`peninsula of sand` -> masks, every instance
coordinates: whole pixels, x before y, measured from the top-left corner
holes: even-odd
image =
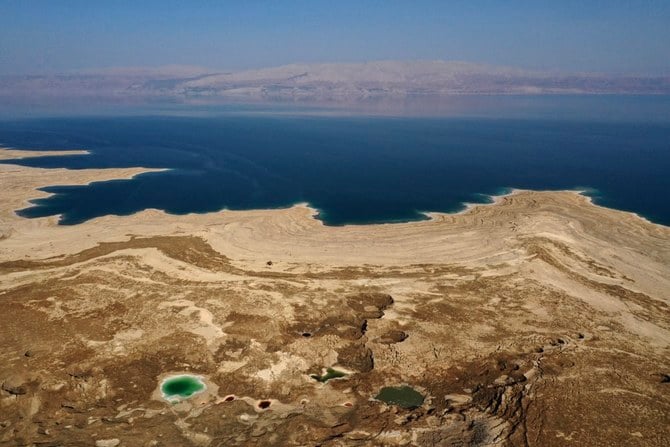
[[[32,199],[47,195],[37,188],[133,177],[149,168],[89,170],[43,169],[0,164],[0,445],[137,446],[307,446],[518,446],[670,446],[670,228],[648,222],[634,214],[600,207],[578,193],[519,191],[457,214],[432,213],[429,221],[395,224],[331,227],[322,224],[305,204],[277,210],[230,211],[175,216],[150,209],[130,216],[106,216],[71,226],[59,226],[57,217],[26,219],[14,214]],[[182,399],[167,399],[161,385],[173,382]],[[0,158],[36,155],[32,152],[0,150]]]

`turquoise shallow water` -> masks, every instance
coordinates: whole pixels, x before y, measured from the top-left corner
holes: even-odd
[[[91,155],[26,159],[17,163],[48,168],[63,167],[74,169],[139,166],[167,168],[171,171],[146,174],[127,180],[94,183],[86,186],[56,186],[44,188],[55,195],[37,201],[19,213],[27,218],[62,214],[61,224],[74,224],[105,214],[127,215],[151,207],[174,213],[206,212],[223,209],[249,209],[283,207],[306,201],[320,211],[319,218],[329,225],[358,224],[425,219],[422,211],[457,211],[464,202],[486,202],[489,196],[513,188],[537,190],[587,188],[598,204],[638,213],[658,223],[670,225],[670,122],[632,119],[602,122],[592,117],[553,120],[550,115],[510,119],[500,118],[321,116],[278,114],[229,113],[198,116],[68,117],[0,121],[0,144],[20,148],[47,149],[89,149]]]
[[[204,390],[205,386],[201,379],[199,377],[186,375],[177,376],[168,378],[161,384],[161,391],[167,399],[183,399],[188,398]]]

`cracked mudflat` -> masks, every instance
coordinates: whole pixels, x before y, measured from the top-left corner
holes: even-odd
[[[0,445],[88,446],[109,443],[120,446],[582,446],[670,446],[670,230],[623,212],[601,208],[573,192],[519,192],[457,215],[434,214],[432,220],[405,224],[327,227],[313,218],[314,210],[301,206],[285,209],[175,216],[152,210],[125,217],[110,216],[73,226],[57,226],[53,217],[27,221],[12,213],[28,199],[46,195],[35,188],[60,183],[75,184],[136,174],[142,170],[50,170],[0,165],[4,191],[0,198]],[[175,375],[203,376],[206,389],[174,404],[161,397],[161,382]],[[407,385],[424,399],[411,405],[388,405],[379,399],[381,389]],[[329,369],[347,373],[345,378],[318,381],[309,375],[327,376]]]

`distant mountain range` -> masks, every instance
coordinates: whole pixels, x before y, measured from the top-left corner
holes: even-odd
[[[66,98],[121,100],[160,100],[183,101],[202,99],[211,100],[224,100],[351,101],[379,98],[473,94],[670,94],[670,76],[644,76],[546,72],[451,61],[379,61],[363,63],[295,64],[261,69],[227,72],[217,72],[197,67],[172,66],[156,68],[121,68],[53,75],[0,76],[0,97],[17,101]]]

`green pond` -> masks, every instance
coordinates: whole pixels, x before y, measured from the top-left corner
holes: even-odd
[[[375,398],[388,404],[391,404],[399,406],[403,408],[410,409],[416,408],[422,405],[424,401],[424,396],[409,386],[402,386],[398,387],[386,387],[382,388]]]
[[[186,399],[200,392],[204,391],[206,387],[201,377],[188,375],[180,375],[167,378],[161,383],[161,391],[165,399],[170,401]]]
[[[332,368],[327,368],[326,373],[322,375],[316,374],[311,375],[310,377],[322,383],[328,382],[328,380],[345,377],[346,373],[336,370]]]

